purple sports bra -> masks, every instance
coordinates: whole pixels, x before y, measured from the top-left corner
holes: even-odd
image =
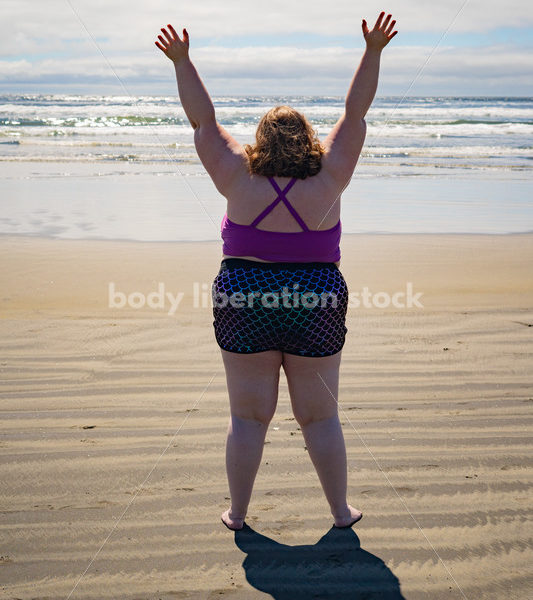
[[[223,240],[223,254],[229,256],[249,256],[259,258],[267,261],[286,262],[336,262],[340,260],[340,250],[341,224],[340,219],[334,227],[326,230],[310,230],[287,199],[285,195],[298,179],[294,177],[282,191],[272,177],[268,177],[270,182],[278,194],[277,198],[260,213],[250,225],[243,225],[232,222],[225,213],[221,225],[221,236]],[[303,230],[299,232],[277,232],[258,229],[257,225],[282,200],[286,206]]]

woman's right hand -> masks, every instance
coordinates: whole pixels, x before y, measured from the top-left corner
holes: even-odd
[[[395,20],[389,23],[392,15],[388,14],[386,18],[382,23],[383,16],[386,14],[382,10],[372,30],[369,30],[365,18],[362,22],[362,28],[366,43],[368,48],[382,50],[394,36],[398,33],[397,31],[391,32],[396,22]]]

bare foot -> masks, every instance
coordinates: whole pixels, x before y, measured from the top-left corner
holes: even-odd
[[[229,509],[223,513],[222,512],[221,518],[223,522],[229,529],[234,530],[239,530],[243,528],[244,522],[244,518],[239,518],[231,516],[230,517],[231,509]]]
[[[361,519],[363,515],[362,512],[354,508],[350,505],[348,505],[348,509],[345,514],[339,515],[334,515],[335,525],[338,528],[351,527],[353,524]]]

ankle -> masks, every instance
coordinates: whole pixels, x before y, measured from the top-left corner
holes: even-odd
[[[247,511],[239,511],[235,510],[232,508],[230,508],[228,514],[229,518],[234,519],[243,519],[246,517]]]
[[[349,505],[347,503],[341,506],[331,507],[331,513],[334,518],[343,518],[349,516],[350,516],[351,512],[350,511]]]

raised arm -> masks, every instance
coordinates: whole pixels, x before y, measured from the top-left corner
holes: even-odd
[[[381,52],[391,39],[396,35],[397,31],[392,32],[396,21],[390,21],[392,15],[388,15],[383,22],[384,12],[381,12],[372,30],[368,29],[366,20],[362,19],[362,29],[366,44],[366,48],[357,70],[351,82],[345,104],[345,111],[324,141],[326,152],[322,160],[322,165],[339,183],[349,180],[354,170],[362,148],[366,134],[366,125],[364,118],[374,98],[377,89]]]
[[[215,121],[215,110],[210,97],[189,57],[189,35],[185,28],[183,28],[183,41],[169,23],[168,30],[161,28],[163,35],[158,36],[159,41],[155,42],[156,46],[161,49],[174,65],[180,99],[184,110],[191,124],[194,129],[211,120]]]
[[[392,33],[396,20],[390,22],[391,14],[382,22],[385,13],[381,12],[372,31],[369,31],[365,18],[362,22],[362,28],[366,43],[366,48],[357,71],[354,76],[349,89],[346,100],[346,113],[353,119],[363,119],[371,105],[377,89],[381,54],[382,50],[397,33],[397,30]]]
[[[246,155],[243,148],[216,120],[214,105],[194,66],[189,57],[189,35],[184,27],[182,41],[170,23],[167,29],[161,28],[163,35],[158,35],[158,40],[155,44],[174,64],[179,95],[182,106],[190,123],[194,130],[194,139],[197,152],[202,163],[211,177],[218,190],[225,196],[230,187],[235,175],[246,170]]]

